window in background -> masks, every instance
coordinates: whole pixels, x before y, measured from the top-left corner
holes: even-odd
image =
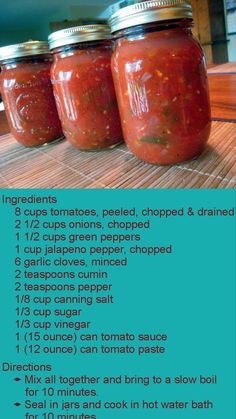
[[[236,0],[226,0],[225,3],[226,8],[227,24],[227,28],[229,43],[228,47],[229,57],[229,61],[236,61]]]
[[[211,31],[213,59],[213,63],[223,63],[228,62],[228,45],[229,41],[227,35],[227,28],[225,10],[225,5],[224,0],[209,0],[209,8]]]

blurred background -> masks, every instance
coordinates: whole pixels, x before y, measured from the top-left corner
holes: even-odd
[[[0,46],[22,42],[31,39],[46,40],[49,34],[55,30],[80,24],[92,23],[98,21],[103,22],[108,16],[107,7],[115,1],[108,0],[0,0]],[[208,64],[216,63],[222,63],[230,61],[236,61],[236,0],[191,0],[193,8],[195,23],[194,32],[199,38],[205,50],[207,58]]]

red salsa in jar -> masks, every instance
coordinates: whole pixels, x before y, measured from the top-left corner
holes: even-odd
[[[112,148],[121,142],[123,137],[111,69],[112,41],[109,27],[105,25],[89,25],[82,27],[78,27],[64,30],[53,33],[49,38],[49,44],[54,56],[54,61],[51,72],[51,77],[58,110],[62,124],[63,130],[66,137],[72,145],[82,150],[97,150],[107,148]]]
[[[0,48],[0,61],[1,69],[0,88],[11,132],[15,139],[24,146],[30,147],[39,146],[59,139],[63,137],[61,125],[57,111],[50,78],[50,72],[52,59],[46,42],[34,41],[2,48]]]
[[[190,3],[182,0],[177,0],[173,6],[173,0],[164,0],[157,3],[151,1],[137,4],[116,10],[111,19],[111,26],[116,38],[116,44],[112,59],[112,69],[121,117],[125,141],[133,153],[140,159],[149,163],[166,165],[174,164],[191,159],[201,154],[210,135],[211,121],[211,115],[206,67],[204,53],[198,41],[194,39],[191,31],[192,23],[192,11]]]

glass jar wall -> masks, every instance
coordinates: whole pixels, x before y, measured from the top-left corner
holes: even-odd
[[[96,150],[113,147],[120,143],[123,137],[111,69],[112,42],[109,27],[102,25],[88,25],[88,26],[62,30],[51,35],[49,39],[50,47],[53,51],[54,61],[51,71],[51,77],[58,110],[62,124],[63,130],[66,137],[72,145],[82,150]]]
[[[52,60],[48,48],[48,44],[43,42],[30,42],[26,43],[7,47],[0,48],[1,74],[0,82],[1,84],[1,92],[11,133],[18,142],[25,146],[30,147],[39,146],[59,139],[63,137],[62,130],[55,103],[50,77],[50,72]]]
[[[133,153],[140,159],[153,164],[173,164],[194,158],[202,152],[209,137],[211,125],[211,116],[206,68],[204,53],[198,41],[194,39],[191,30],[192,22],[190,4],[179,0],[177,7],[172,10],[171,4],[166,8],[168,1],[162,2],[151,2],[141,3],[116,11],[111,20],[112,29],[116,38],[115,50],[112,59],[112,69],[121,117],[125,141]]]

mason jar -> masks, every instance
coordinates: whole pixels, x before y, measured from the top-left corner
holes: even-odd
[[[62,138],[63,134],[56,107],[50,76],[50,70],[52,61],[47,42],[34,41],[24,43],[0,48],[0,65],[1,69],[0,88],[9,125],[12,134],[18,142],[27,147],[39,146]]]
[[[88,25],[57,31],[50,35],[49,40],[50,48],[53,54],[54,60],[51,72],[51,78],[58,111],[65,136],[72,145],[82,150],[98,150],[106,148],[111,148],[119,144],[123,138],[118,108],[112,76],[111,67],[112,43],[110,29],[107,25]]]
[[[135,2],[127,7],[127,2],[123,1],[113,6],[110,21],[112,32],[116,40],[112,61],[112,69],[125,141],[132,152],[140,159],[148,163],[166,165],[179,163],[196,157],[201,154],[210,135],[211,123],[211,115],[205,57],[203,50],[198,40],[194,38],[191,31],[193,24],[192,8],[190,2],[183,0],[161,0],[159,1]]]

